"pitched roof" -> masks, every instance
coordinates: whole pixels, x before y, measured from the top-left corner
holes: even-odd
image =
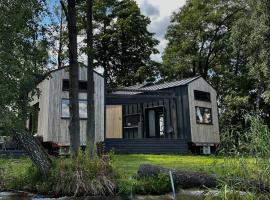
[[[185,79],[179,80],[168,82],[162,84],[158,84],[154,85],[141,88],[139,89],[146,90],[154,90],[152,91],[158,90],[170,88],[175,87],[182,86],[186,85],[195,80],[201,77],[202,76],[195,76],[197,77],[193,77]]]
[[[112,92],[115,94],[121,94],[132,95],[141,93],[145,90],[146,91],[155,91],[170,88],[181,86],[184,86],[197,79],[201,77],[202,76],[197,76],[195,77],[194,77],[178,80],[173,81],[160,84],[150,85],[149,87],[149,84],[140,84],[128,87],[123,88],[123,90],[118,92],[116,88],[116,92]],[[127,91],[124,91],[125,90]],[[133,90],[135,91],[132,91]],[[138,91],[139,90],[141,91]]]

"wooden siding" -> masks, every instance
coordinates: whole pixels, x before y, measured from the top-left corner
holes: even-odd
[[[154,138],[148,138],[146,139],[105,139],[105,147],[106,151],[108,151],[112,149],[114,149],[116,153],[149,153],[153,154],[169,153],[167,154],[176,153],[188,153],[188,149],[187,142],[186,140],[176,139]]]
[[[182,139],[189,140],[190,138],[190,125],[189,112],[188,93],[188,88],[185,86],[179,86],[177,87],[169,88],[161,90],[164,91],[173,92],[175,96],[176,102],[175,101],[176,106],[166,108],[167,110],[171,110],[173,109],[176,114],[176,118],[173,118],[177,121],[176,122],[172,122],[172,126],[173,124],[175,125],[171,127],[175,128],[173,129],[177,128],[177,138]],[[173,119],[172,116],[167,116],[168,120],[170,118],[172,118],[171,122]],[[173,101],[169,101],[170,104]]]
[[[47,78],[37,85],[37,88],[41,91],[41,95],[39,98],[37,95],[33,96],[33,100],[30,102],[30,106],[32,106],[36,104],[37,103],[39,103],[38,122],[38,126],[37,133],[38,136],[46,137],[47,139],[48,133],[47,135],[48,131],[49,107],[49,92],[50,82]],[[26,127],[29,128],[29,120],[27,120],[27,124]],[[29,97],[31,97],[31,93],[30,92]]]
[[[191,135],[191,141],[194,143],[218,143],[220,142],[219,131],[218,112],[217,105],[217,96],[216,92],[203,78],[199,78],[189,84],[188,89],[189,108],[190,112]],[[196,116],[195,109],[196,106],[208,108],[212,108],[212,123],[211,125],[203,124],[197,124],[196,120]],[[211,102],[199,101],[195,100],[194,97],[194,90],[209,92],[211,96]]]
[[[122,129],[123,131],[122,107],[121,105],[107,105],[106,108],[106,138],[123,138],[123,136]]]
[[[62,87],[63,79],[69,79],[69,74],[67,69],[61,69],[51,73],[51,77],[47,80],[42,81],[39,85],[44,85],[41,89],[41,95],[39,100],[34,100],[31,104],[35,104],[35,102],[39,101],[40,107],[39,118],[38,131],[38,135],[42,136],[44,142],[51,142],[63,145],[69,145],[69,119],[61,119],[62,99],[64,98],[68,99],[70,94],[66,91],[62,91]],[[95,123],[96,135],[95,142],[104,141],[104,81],[103,77],[94,72],[95,92],[94,98],[95,104],[95,116],[96,121]],[[81,145],[86,145],[86,128],[87,120],[80,120],[81,141]],[[83,81],[87,80],[87,67],[80,67],[79,80]],[[79,99],[86,100],[87,98],[87,93],[79,93]],[[41,126],[40,123],[45,123]]]

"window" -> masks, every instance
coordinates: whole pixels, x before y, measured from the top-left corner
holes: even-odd
[[[82,119],[87,119],[87,100],[79,100],[79,117]],[[69,108],[69,99],[62,99],[62,118],[68,118],[70,117]]]
[[[196,117],[196,122],[199,124],[212,124],[212,113],[211,108],[195,107]]]
[[[87,82],[85,81],[79,81],[79,91],[83,92],[87,91]],[[63,81],[62,90],[65,91],[69,91],[70,87],[70,85],[69,80],[65,79]]]
[[[135,127],[139,125],[140,120],[140,116],[139,114],[135,114],[133,115],[129,115],[125,116],[125,127]]]
[[[63,80],[63,88],[62,86],[63,91],[68,91],[69,89],[69,80]]]
[[[87,91],[87,82],[85,81],[79,81],[79,91]]]
[[[164,114],[162,113],[161,113],[159,115],[159,126],[160,136],[164,136],[164,120],[165,122],[164,118]]]
[[[211,102],[210,94],[211,93],[202,91],[194,90],[194,96],[195,100],[210,102]]]
[[[38,127],[38,119],[39,107],[39,103],[37,103],[33,105],[32,108],[29,119],[29,130],[33,133],[37,133]]]

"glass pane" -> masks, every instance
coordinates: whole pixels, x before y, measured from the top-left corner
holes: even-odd
[[[163,136],[164,134],[164,115],[162,114],[160,115],[159,116],[159,124],[160,128],[159,126],[160,130],[160,136]]]
[[[195,100],[204,101],[210,102],[211,101],[210,97],[210,93],[208,92],[201,91],[195,90],[194,92]]]
[[[69,110],[69,100],[67,99],[62,99],[62,117],[65,118],[69,118],[70,117]]]
[[[79,100],[79,117],[83,119],[86,119],[87,117],[87,101],[85,100]],[[67,99],[62,99],[62,118],[68,118],[70,117],[69,108],[69,100]]]
[[[84,118],[83,119],[87,118],[87,101],[81,101],[83,100],[79,101],[79,114],[80,118]]]
[[[128,127],[134,126],[138,126],[138,125],[140,121],[140,115],[128,115],[130,116],[126,116],[125,119],[125,126]]]
[[[196,121],[197,123],[210,124],[212,123],[212,118],[211,109],[209,108],[196,107]]]

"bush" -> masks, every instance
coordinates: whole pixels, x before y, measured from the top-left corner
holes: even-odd
[[[81,152],[75,160],[62,158],[53,160],[53,166],[48,177],[42,177],[38,170],[33,166],[29,168],[28,177],[30,189],[32,191],[36,191],[39,193],[57,195],[55,196],[66,195],[80,196],[89,195],[95,196],[100,195],[113,195],[116,190],[116,176],[113,171],[110,161],[108,159],[104,160],[101,158],[95,157],[94,159],[90,159],[90,156],[86,155]]]
[[[171,191],[170,179],[169,178],[168,174],[159,174],[159,176],[155,177],[149,177],[139,178],[135,177],[125,178],[119,179],[119,185],[118,190],[119,188],[119,193],[124,194],[132,194],[130,193],[139,194],[154,194],[158,195],[159,194],[163,194]]]

